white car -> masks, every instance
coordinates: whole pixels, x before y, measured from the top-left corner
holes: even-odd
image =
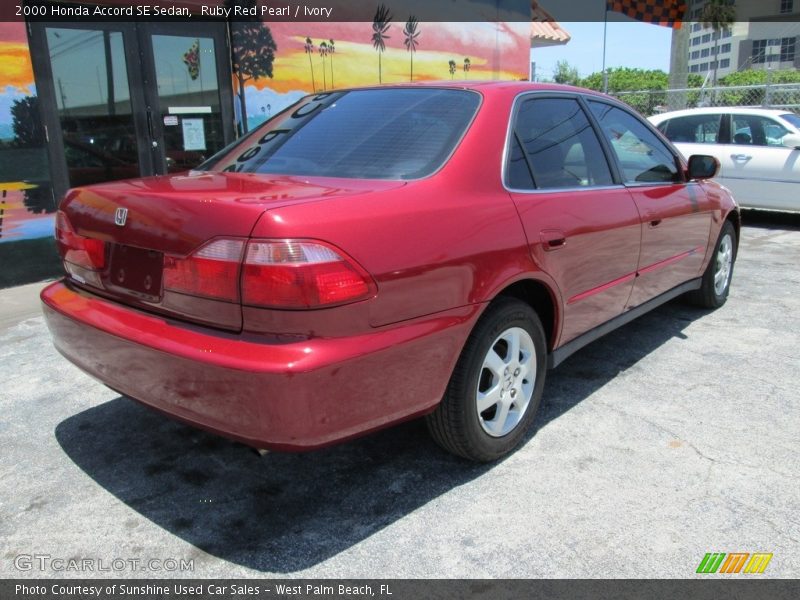
[[[730,107],[709,107],[668,112],[648,118],[686,157],[696,154],[714,155],[721,164],[717,180],[731,190],[736,200],[742,207],[775,210],[800,211],[800,116],[785,110]]]

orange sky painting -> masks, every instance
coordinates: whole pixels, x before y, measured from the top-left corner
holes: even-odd
[[[0,92],[9,86],[19,93],[28,94],[32,93],[34,79],[28,47],[26,43],[8,42],[2,41],[0,45]]]
[[[314,73],[314,84],[317,90],[331,87],[331,59],[333,67],[333,84],[336,88],[378,84],[378,54],[372,45],[372,22],[362,23],[273,23],[269,25],[278,47],[273,68],[274,79],[263,78],[248,84],[260,90],[267,88],[279,93],[295,90],[311,91],[311,68]],[[448,66],[450,60],[456,61],[457,71],[452,78],[464,80],[463,59],[470,58],[470,70],[465,77],[469,79],[524,79],[528,77],[529,47],[527,23],[487,23],[420,23],[417,50],[414,55],[414,81],[451,79]],[[381,57],[383,83],[409,82],[410,52],[404,47],[403,22],[391,22],[386,41],[386,50]],[[319,44],[330,39],[335,41],[335,54],[325,59],[325,71],[323,75],[323,60],[319,53]],[[304,48],[306,37],[310,37],[315,46],[310,65],[309,57]]]

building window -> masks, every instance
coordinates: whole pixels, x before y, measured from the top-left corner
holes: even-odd
[[[691,45],[694,46],[698,45],[701,43],[701,39],[700,37],[696,37],[691,40]]]
[[[704,72],[708,71],[708,63],[702,63],[699,68],[700,70],[700,71]]]
[[[702,49],[701,53],[701,57],[706,58],[704,57],[708,57],[710,53],[710,49],[708,48],[704,48],[706,49]]]
[[[699,65],[695,64],[690,66],[690,72],[695,73],[699,72]]]
[[[753,43],[751,57],[753,64],[762,64],[766,62],[766,58],[767,40],[754,40]]]
[[[706,43],[710,41],[711,41],[711,34],[704,34],[701,39],[702,41],[702,43]]]
[[[719,49],[720,54],[722,54],[729,53],[731,49],[731,44],[729,43],[725,43],[720,46],[720,51]]]
[[[781,0],[780,5],[780,13],[782,14],[789,13],[793,12],[793,0]]]
[[[702,26],[700,23],[694,23],[692,28],[692,32],[696,32],[701,30]]]
[[[728,68],[730,65],[730,59],[726,58],[727,59],[722,59],[720,62],[720,68],[723,69]]]
[[[782,38],[781,42],[780,55],[780,62],[793,62],[795,59],[795,38]]]
[[[694,60],[698,59],[700,56],[700,52],[698,51],[693,51],[691,54],[691,59]]]
[[[733,32],[729,29],[727,28],[723,30],[722,34],[722,38],[726,38],[731,37],[732,33]]]

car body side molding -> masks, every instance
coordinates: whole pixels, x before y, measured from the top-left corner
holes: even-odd
[[[579,336],[550,353],[548,357],[548,368],[553,369],[574,353],[590,343],[665,303],[687,292],[701,288],[702,278],[695,278],[675,287],[648,301],[625,312]]]

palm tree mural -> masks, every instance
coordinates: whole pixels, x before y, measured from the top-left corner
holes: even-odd
[[[471,66],[471,62],[469,58],[467,56],[464,60],[463,65],[464,77],[466,80],[467,74],[470,70]]]
[[[417,39],[419,35],[418,22],[415,16],[411,15],[405,25],[403,32],[405,37],[404,44],[407,50],[410,54],[410,81],[413,82],[413,57],[418,43]]]
[[[389,30],[392,17],[388,9],[384,4],[380,4],[377,8],[373,21],[373,32],[372,39],[373,45],[378,53],[379,59],[379,83],[382,83],[382,69],[381,58],[382,54],[386,49],[385,40],[390,38],[387,34]]]
[[[335,44],[333,39],[328,39],[328,53],[330,57],[330,62],[331,84],[331,88],[334,89],[334,82],[333,59],[333,55],[335,52]]]
[[[322,61],[323,81],[323,91],[327,90],[327,73],[325,63],[325,59],[328,54],[328,45],[326,41],[322,41],[319,46],[319,53],[321,57]]]
[[[316,91],[314,77],[314,73],[312,59],[311,57],[314,51],[314,45],[310,37],[307,37],[304,45],[305,53],[308,55],[312,81],[312,88],[315,93]]]
[[[239,17],[230,23],[232,65],[237,84],[237,94],[241,111],[240,134],[249,131],[245,87],[250,80],[256,81],[263,77],[273,78],[273,64],[277,50],[277,45],[269,28],[257,17]],[[243,7],[253,11],[257,3],[256,0],[225,0],[224,5],[229,9]],[[191,77],[196,80],[199,70],[199,56],[196,51],[192,57],[185,55],[184,60],[189,68]],[[196,72],[193,73],[192,61]],[[112,102],[110,95],[107,101]]]
[[[457,69],[457,66],[456,61],[451,59],[448,64],[449,64],[449,73],[451,74],[451,78],[452,80]]]
[[[735,22],[736,18],[736,11],[732,0],[709,0],[702,8],[699,19],[705,27],[710,27],[714,33],[714,52],[713,63],[714,67],[713,74],[712,87],[717,86],[717,75],[719,63],[719,54],[718,52],[719,42],[722,32]]]

